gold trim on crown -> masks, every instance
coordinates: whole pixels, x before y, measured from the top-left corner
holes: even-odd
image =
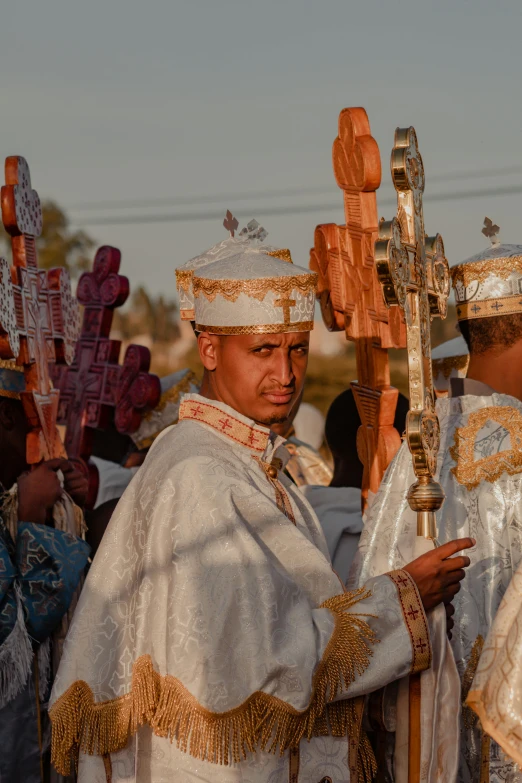
[[[211,303],[218,294],[228,301],[235,302],[242,293],[259,301],[263,301],[268,293],[272,292],[281,295],[288,295],[294,290],[298,291],[304,296],[312,291],[316,291],[318,277],[317,273],[306,273],[297,275],[277,277],[257,278],[248,280],[222,279],[217,280],[194,276],[193,281],[193,291],[196,298],[203,294]]]
[[[522,255],[509,257],[502,257],[476,262],[464,263],[451,268],[450,271],[454,287],[459,281],[466,287],[473,283],[484,283],[491,275],[503,280],[507,280],[513,272],[518,272],[522,275]]]
[[[192,281],[194,274],[194,270],[180,269],[175,269],[176,278],[176,282],[178,291],[182,289],[185,293],[189,292]]]
[[[266,255],[280,259],[289,263],[293,263],[290,250],[287,248],[278,249],[273,251],[265,251]]]
[[[511,296],[482,300],[472,300],[461,304],[457,304],[456,309],[458,321],[482,318],[493,317],[518,313],[522,313],[522,294],[515,296]]]
[[[314,321],[305,321],[287,324],[283,323],[277,324],[253,325],[243,326],[213,326],[198,324],[194,325],[197,332],[206,332],[219,335],[236,335],[259,334],[270,334],[312,331],[314,327]]]

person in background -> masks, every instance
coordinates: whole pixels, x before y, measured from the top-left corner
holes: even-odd
[[[41,783],[50,770],[46,752],[49,736],[45,702],[48,697],[51,676],[51,639],[70,607],[88,559],[89,547],[81,537],[53,526],[62,525],[66,511],[86,501],[87,480],[65,459],[49,460],[30,470],[26,460],[26,437],[28,429],[19,393],[25,388],[23,372],[11,362],[1,361],[0,368],[0,479],[2,494],[2,513],[0,523],[0,783]]]
[[[347,389],[334,400],[329,409],[326,419],[325,436],[334,460],[334,471],[329,486],[309,485],[302,486],[301,490],[317,514],[326,538],[333,566],[345,584],[351,565],[356,552],[363,523],[361,507],[361,494],[363,471],[363,466],[358,456],[356,443],[358,430],[361,424],[353,394],[351,389]],[[408,411],[408,402],[404,395],[399,394],[394,423],[395,428],[402,434],[405,428],[406,415]]]

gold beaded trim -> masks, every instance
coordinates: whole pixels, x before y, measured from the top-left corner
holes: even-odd
[[[522,415],[519,410],[510,406],[489,406],[469,414],[467,424],[455,430],[454,443],[450,448],[450,454],[457,465],[451,469],[458,483],[470,490],[478,486],[481,481],[495,482],[503,474],[516,475],[522,471]],[[479,432],[488,420],[498,423],[507,431],[510,437],[511,448],[477,460],[474,459],[475,441]]]
[[[142,422],[148,422],[165,409],[167,405],[174,405],[178,402],[181,395],[189,391],[192,385],[197,386],[196,376],[194,372],[188,371],[186,375],[182,378],[180,382],[163,393],[157,406],[143,416]],[[136,447],[140,450],[150,447],[162,430],[178,421],[178,413],[171,419],[161,423],[162,429],[155,433],[142,439],[135,440],[139,436],[139,429],[133,436],[135,441]]]
[[[469,362],[469,354],[464,354],[464,355],[441,358],[432,360],[433,375],[436,377],[437,375],[442,374],[445,379],[449,378],[453,369],[466,372]]]
[[[213,326],[198,324],[194,325],[197,332],[207,332],[211,334],[226,335],[268,334],[302,332],[311,331],[314,327],[314,321],[306,321],[287,324],[282,323],[278,324],[253,325],[241,326]]]
[[[461,701],[463,706],[462,711],[464,724],[468,729],[473,727],[477,723],[478,719],[476,715],[472,712],[471,708],[465,704],[467,698],[473,682],[477,669],[480,657],[482,653],[484,645],[484,640],[483,636],[479,634],[476,638],[471,651],[470,657],[466,666],[462,680],[461,689]]]
[[[0,369],[4,369],[16,372],[23,373],[23,367],[16,364],[14,359],[8,360],[0,359]]]
[[[461,304],[457,304],[457,316],[458,320],[469,320],[473,319],[506,315],[522,312],[522,295],[483,300],[471,301]]]
[[[364,588],[332,597],[320,606],[330,610],[335,620],[335,627],[322,659],[313,677],[310,704],[300,712],[284,701],[261,691],[256,691],[241,705],[222,713],[213,712],[202,706],[176,677],[156,673],[150,655],[141,655],[133,665],[131,691],[112,700],[97,703],[89,685],[83,680],[75,681],[49,710],[52,725],[52,762],[60,774],[68,776],[80,752],[102,756],[122,750],[141,725],[149,725],[157,736],[176,740],[178,748],[196,758],[216,764],[237,763],[259,749],[282,754],[291,747],[298,747],[301,740],[324,735],[351,737],[357,734],[356,700],[335,700],[369,665],[372,645],[379,641],[366,620],[370,615],[350,613],[349,609],[372,594]],[[370,745],[361,736],[359,756],[362,771],[376,772],[376,764]]]
[[[485,261],[470,263],[465,263],[451,268],[450,271],[454,287],[458,281],[467,287],[472,283],[484,283],[491,275],[503,280],[507,280],[513,272],[520,272],[522,275],[522,256],[518,256],[505,257],[483,260]]]
[[[267,255],[278,258],[289,263],[293,263],[290,250],[286,248],[276,250],[272,251],[265,251]]]
[[[4,390],[0,389],[0,397],[5,397],[7,398],[20,400],[21,398],[20,393],[11,391],[9,390]]]
[[[289,295],[294,291],[298,291],[304,296],[312,291],[316,291],[318,275],[313,272],[297,275],[249,279],[251,280],[221,279],[217,280],[194,276],[193,281],[193,290],[195,298],[204,295],[211,303],[218,294],[228,301],[235,302],[242,293],[262,302],[268,293],[274,293],[280,295]]]
[[[180,269],[175,270],[176,277],[177,291],[182,290],[188,293],[191,285],[194,274],[194,270]]]

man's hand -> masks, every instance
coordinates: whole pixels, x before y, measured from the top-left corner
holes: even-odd
[[[89,484],[88,479],[83,472],[70,461],[66,461],[66,467],[60,467],[64,476],[64,488],[78,507],[83,508],[87,499]]]
[[[470,560],[467,556],[451,557],[459,551],[473,547],[476,543],[471,537],[452,541],[424,554],[404,567],[416,583],[424,608],[428,611],[441,603],[449,604],[460,589],[460,583],[465,575],[464,568],[470,565]],[[452,618],[447,615],[449,620]]]
[[[18,479],[18,517],[20,521],[45,524],[48,513],[62,495],[62,488],[56,471],[67,469],[69,462],[64,459],[58,458],[44,462],[33,470],[22,474]]]

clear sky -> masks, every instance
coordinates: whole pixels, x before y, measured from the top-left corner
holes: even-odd
[[[502,240],[522,243],[521,194],[430,202],[430,194],[522,185],[522,131],[521,68],[522,3],[518,0],[398,0],[263,0],[140,0],[18,0],[2,13],[0,32],[1,92],[0,155],[23,154],[29,161],[34,185],[42,197],[54,197],[77,222],[104,216],[233,211],[242,223],[257,215],[255,207],[317,205],[316,212],[260,218],[272,243],[291,248],[295,262],[306,266],[315,223],[342,220],[342,196],[334,185],[331,167],[331,143],[336,134],[338,113],[343,107],[361,105],[367,109],[383,160],[382,215],[393,215],[388,162],[395,126],[415,125],[424,162],[427,182],[425,213],[427,232],[443,234],[450,264],[485,247],[480,228],[486,214],[501,226]],[[121,247],[124,271],[135,285],[143,282],[154,292],[174,293],[174,267],[226,236],[218,218],[201,221],[85,227],[97,241]],[[174,199],[174,205],[146,205],[133,211],[108,209],[106,201]],[[275,197],[229,198],[226,194],[267,192],[300,187],[304,192]],[[100,202],[100,208],[81,211],[77,205]],[[210,203],[198,198],[219,194],[224,196]]]

